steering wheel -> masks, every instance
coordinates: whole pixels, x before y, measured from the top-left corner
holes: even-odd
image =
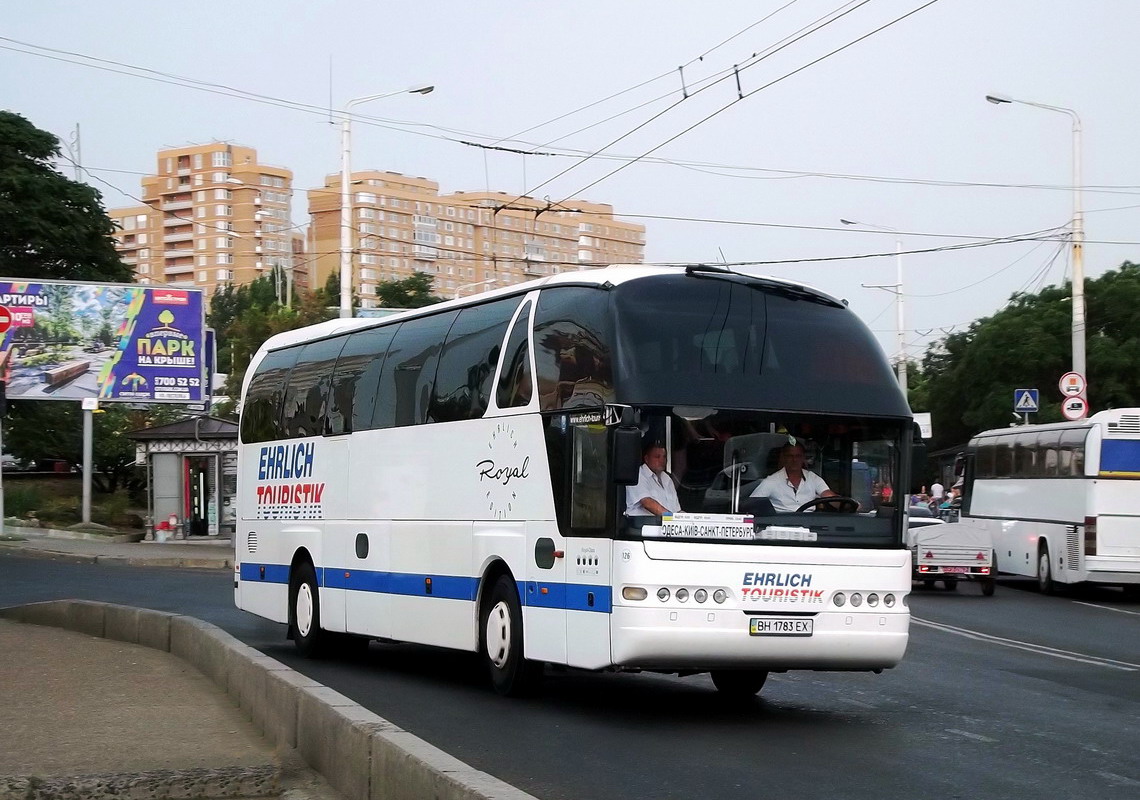
[[[836,503],[839,507],[836,512],[843,513],[856,513],[860,507],[858,501],[851,497],[835,495],[816,498],[801,505],[796,511],[796,513],[803,512],[811,508],[830,503]]]

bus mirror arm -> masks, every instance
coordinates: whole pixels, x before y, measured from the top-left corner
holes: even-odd
[[[612,462],[613,478],[615,484],[624,486],[637,485],[639,478],[639,474],[642,461],[641,452],[641,433],[639,428],[621,426],[614,429],[612,447]]]

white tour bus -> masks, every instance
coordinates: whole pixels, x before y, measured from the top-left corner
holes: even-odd
[[[987,532],[992,539],[999,572],[1035,577],[1044,593],[1052,592],[1055,583],[1091,582],[1122,585],[1127,593],[1140,597],[1140,408],[1106,410],[1078,422],[1022,426],[983,432],[969,442],[964,463],[964,497],[959,525]]]
[[[755,695],[771,670],[883,670],[899,663],[908,641],[911,564],[904,542],[905,513],[889,501],[907,494],[913,421],[880,347],[846,304],[809,287],[707,267],[680,269],[618,266],[564,274],[380,319],[337,320],[274,336],[255,354],[246,377],[240,426],[236,606],[284,624],[301,652],[312,655],[333,640],[390,639],[481,653],[499,693],[520,693],[537,679],[545,662],[590,670],[646,670],[684,674],[710,672],[719,691]],[[809,464],[842,498],[778,515],[769,500],[748,498],[758,479],[775,470],[780,447],[792,440],[805,445]],[[681,507],[670,517],[626,517],[626,488],[638,480],[644,440],[666,444]]]

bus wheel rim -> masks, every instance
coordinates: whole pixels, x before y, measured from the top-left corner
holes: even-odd
[[[1048,582],[1050,575],[1050,565],[1048,555],[1046,551],[1042,551],[1039,555],[1039,580],[1043,585]]]
[[[313,600],[311,588],[308,583],[303,583],[298,590],[296,601],[296,624],[298,633],[303,637],[308,636],[311,629],[313,616]]]
[[[505,601],[500,601],[493,606],[488,615],[486,627],[486,645],[488,657],[496,669],[503,669],[509,660],[511,641],[511,626],[510,609]]]

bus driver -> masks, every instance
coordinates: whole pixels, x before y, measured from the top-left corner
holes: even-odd
[[[650,440],[643,448],[643,464],[640,469],[638,484],[626,488],[627,516],[665,515],[681,510],[676,488],[672,478],[665,470],[667,459],[666,449],[661,443]]]
[[[838,496],[819,475],[803,468],[805,457],[804,447],[797,443],[788,443],[781,448],[780,455],[781,469],[761,481],[753,491],[751,497],[767,497],[777,512],[796,512],[803,504],[819,498]]]

